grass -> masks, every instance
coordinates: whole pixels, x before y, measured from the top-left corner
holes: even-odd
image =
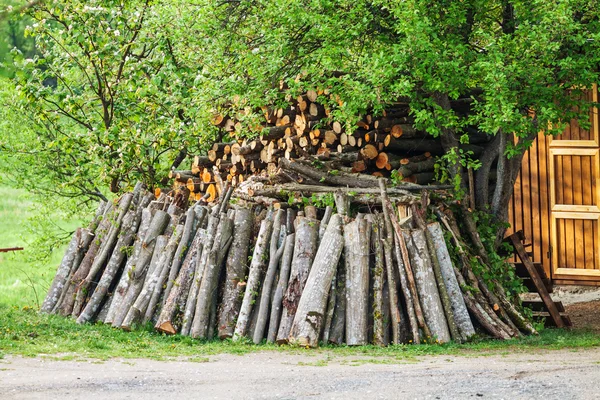
[[[505,341],[483,339],[462,345],[451,343],[443,345],[402,345],[385,347],[367,346],[352,347],[344,346],[324,346],[317,350],[263,344],[257,346],[247,342],[215,341],[201,341],[178,335],[168,336],[155,332],[149,327],[140,327],[130,333],[101,324],[78,325],[73,320],[51,315],[39,314],[34,308],[0,305],[0,355],[51,356],[56,359],[79,359],[140,358],[163,359],[182,358],[198,362],[208,362],[206,356],[225,353],[242,354],[259,351],[279,351],[327,358],[301,363],[307,366],[323,366],[337,357],[360,357],[346,362],[350,365],[359,365],[365,363],[399,363],[413,360],[417,357],[431,355],[452,355],[477,356],[518,352],[536,352],[541,350],[584,349],[600,346],[600,336],[592,331],[548,329],[542,331],[540,335]]]
[[[30,248],[29,244],[34,242],[35,237],[27,228],[35,212],[31,210],[35,205],[33,198],[26,191],[0,186],[0,248],[13,247],[24,247],[25,251],[10,253],[0,253],[0,304],[24,306],[37,306],[43,299],[62,257],[65,247],[55,250],[49,260],[42,262],[36,261],[35,252],[43,249]],[[62,229],[73,230],[78,225],[78,221],[67,221],[57,212],[52,219],[54,223]]]
[[[344,357],[346,365],[360,365],[366,363],[402,363],[415,361],[416,357],[430,355],[452,355],[475,356],[516,352],[533,352],[541,350],[582,349],[600,346],[600,335],[590,331],[545,329],[539,335],[508,341],[478,340],[462,345],[452,343],[443,345],[402,345],[383,348],[373,346],[345,347],[324,346],[317,350],[310,350],[265,344],[257,346],[248,342],[214,341],[202,341],[180,336],[168,336],[157,333],[150,327],[141,327],[129,333],[100,324],[77,325],[73,320],[51,315],[42,315],[37,312],[38,305],[43,299],[64,251],[64,247],[54,251],[49,262],[34,262],[33,249],[28,252],[0,253],[0,359],[5,355],[42,356],[63,360],[126,358],[142,358],[163,359],[182,358],[196,362],[209,362],[209,355],[226,353],[241,354],[258,351],[282,351],[291,354],[301,354],[315,357],[314,361],[302,362],[297,365],[312,366],[325,366],[337,356]],[[28,232],[27,225],[32,215],[33,200],[25,191],[0,187],[0,247],[26,246],[35,240]],[[79,222],[66,220],[58,213],[52,217],[56,224],[65,229],[74,229]]]

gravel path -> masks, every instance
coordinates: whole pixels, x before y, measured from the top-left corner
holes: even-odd
[[[596,399],[600,394],[600,349],[580,351],[556,351],[524,354],[492,355],[475,357],[453,356],[424,357],[416,360],[405,360],[388,357],[343,357],[319,353],[315,355],[293,354],[282,352],[261,352],[241,356],[221,355],[197,359],[201,362],[177,361],[131,360],[90,361],[58,361],[47,358],[8,357],[0,361],[0,398],[13,399],[175,399],[197,398],[202,399],[386,399],[459,399],[478,398],[501,399]]]

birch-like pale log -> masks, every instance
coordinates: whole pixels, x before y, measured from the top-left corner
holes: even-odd
[[[289,334],[300,299],[318,248],[317,248],[319,221],[303,217],[296,217],[297,222],[294,251],[290,274],[290,279],[283,300],[283,306],[281,319],[276,339],[277,344],[283,344],[288,343]]]
[[[131,307],[138,296],[141,290],[151,263],[157,239],[163,233],[167,226],[170,219],[170,215],[162,210],[157,210],[154,214],[140,247],[140,253],[131,269],[130,284],[124,297],[116,312],[112,322],[112,326],[117,327],[121,327]]]
[[[256,296],[260,287],[260,281],[267,263],[269,246],[273,227],[273,220],[270,213],[262,222],[255,246],[249,271],[248,281],[247,281],[240,311],[238,317],[233,337],[235,341],[239,340],[247,335],[251,314]]]
[[[181,321],[180,316],[185,310],[185,306],[191,284],[193,279],[198,258],[201,256],[202,248],[202,243],[206,237],[206,230],[203,228],[198,228],[189,250],[186,256],[176,280],[168,297],[165,301],[154,328],[161,332],[169,334],[175,334],[179,330]]]
[[[284,295],[286,291],[289,278],[295,242],[295,233],[290,233],[285,240],[285,246],[281,260],[280,271],[278,280],[272,302],[267,339],[267,343],[271,343],[275,342],[280,322],[283,305],[282,303]]]
[[[100,280],[87,304],[77,319],[77,323],[81,324],[92,320],[98,311],[110,287],[126,256],[124,249],[129,248],[133,242],[138,224],[136,220],[136,214],[134,210],[129,210],[123,220],[121,232],[114,249]]]
[[[120,326],[123,330],[130,331],[134,323],[138,323],[145,310],[146,302],[142,300],[136,304],[142,293],[149,283],[158,267],[159,261],[168,243],[169,238],[165,235],[159,235],[156,239],[152,248],[152,256],[144,273],[140,275],[138,280],[134,280],[130,287],[123,303],[123,309],[128,309]]]
[[[405,239],[412,262],[415,280],[417,287],[426,323],[430,330],[432,335],[441,343],[449,342],[451,338],[447,324],[443,307],[440,299],[436,281],[429,257],[424,230],[420,229],[415,229],[410,234],[406,233]]]
[[[475,331],[460,289],[454,270],[453,264],[448,251],[441,226],[437,223],[431,223],[426,226],[431,235],[434,243],[443,279],[448,292],[455,321],[463,340],[467,340],[476,333]]]
[[[217,290],[217,286],[222,264],[232,240],[233,222],[226,214],[221,214],[214,241],[209,255],[200,286],[190,335],[194,338],[207,338],[210,319],[210,314],[215,291]]]
[[[333,276],[335,275],[340,256],[344,247],[344,238],[342,232],[342,217],[336,213],[331,218],[316,255],[297,309],[289,337],[289,342],[296,345],[313,347],[317,347],[322,325],[325,315],[329,290]]]
[[[219,222],[219,215],[214,212],[208,217],[208,224],[206,232],[206,237],[202,244],[202,249],[196,263],[193,279],[187,296],[181,329],[181,335],[185,336],[189,336],[193,321],[200,284],[203,277],[204,269],[208,261],[210,250],[213,245]]]
[[[270,307],[273,283],[277,269],[285,247],[285,241],[278,246],[280,234],[284,222],[284,211],[280,209],[276,212],[273,224],[273,229],[270,242],[269,258],[269,262],[262,287],[260,305],[256,310],[257,314],[257,319],[256,326],[253,333],[253,340],[255,344],[260,343],[263,338]],[[286,229],[284,225],[284,230]]]
[[[117,286],[113,293],[111,303],[106,316],[103,321],[107,324],[112,325],[115,317],[120,311],[122,303],[128,291],[129,286],[132,280],[133,274],[137,260],[141,254],[143,241],[152,220],[152,211],[147,208],[141,211],[140,215],[141,221],[136,236],[132,251],[128,257],[127,262],[121,276]]]
[[[344,229],[344,237],[345,243],[344,254],[346,265],[346,344],[351,346],[356,345],[366,345],[368,342],[368,333],[367,328],[368,324],[369,282],[370,232],[370,223],[364,218],[348,223]]]
[[[338,271],[336,281],[336,288],[335,295],[336,293],[335,307],[329,331],[328,343],[341,344],[344,342],[346,311],[346,293],[345,270],[346,266],[344,258],[344,254],[342,254],[338,265]]]
[[[253,215],[251,210],[247,208],[237,208],[234,218],[233,241],[226,262],[226,270],[225,283],[221,306],[219,310],[218,321],[218,335],[220,339],[231,338],[234,332],[236,320],[241,306],[243,287],[243,282],[248,272],[248,255],[252,230],[252,225]]]

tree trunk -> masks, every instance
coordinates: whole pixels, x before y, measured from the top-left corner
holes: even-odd
[[[467,340],[476,333],[464,301],[461,290],[455,275],[453,265],[444,238],[442,229],[438,223],[429,223],[427,228],[431,235],[435,245],[435,249],[439,263],[442,277],[448,292],[455,321],[463,340]]]
[[[248,271],[248,250],[250,246],[250,241],[252,233],[252,211],[247,208],[240,208],[236,210],[233,231],[233,240],[226,263],[226,272],[224,292],[223,291],[222,302],[219,312],[218,335],[220,339],[232,338],[235,327],[235,322],[237,318],[241,304],[241,295],[243,288],[242,283]]]
[[[136,301],[133,306],[136,311],[140,315],[142,324],[150,321],[154,314],[157,302],[163,289],[164,281],[168,273],[178,246],[184,231],[184,225],[180,224],[175,229],[166,246],[159,255],[160,257],[158,261],[157,266],[149,277]]]
[[[189,250],[183,263],[174,285],[163,305],[161,312],[154,327],[159,331],[168,334],[175,334],[179,330],[180,324],[180,316],[185,310],[184,306],[187,299],[189,290],[194,276],[195,267],[202,252],[202,243],[206,237],[206,230],[202,228],[198,228]]]
[[[166,301],[178,275],[179,271],[194,237],[197,229],[202,224],[202,220],[206,217],[207,209],[203,207],[199,208],[196,206],[194,207],[190,207],[186,215],[186,219],[183,233],[177,250],[173,259],[173,263],[170,269],[166,288],[164,294],[164,300]],[[196,212],[198,208],[200,211]]]
[[[111,202],[106,208],[102,219],[97,228],[95,236],[78,268],[74,273],[71,279],[66,283],[64,298],[60,305],[58,305],[58,310],[60,315],[65,316],[71,315],[74,306],[77,289],[79,284],[85,279],[88,274],[101,245],[104,238],[110,227],[110,217],[113,213],[114,207]]]
[[[369,298],[369,267],[370,245],[369,240],[370,228],[369,223],[365,218],[358,219],[346,225],[344,230],[345,248],[344,253],[346,264],[346,345],[364,345],[368,343],[367,320]]]
[[[344,238],[342,234],[342,217],[336,213],[331,218],[312,266],[294,318],[289,337],[290,343],[303,346],[317,347],[326,308],[330,284],[335,273],[344,244]]]
[[[296,229],[294,252],[291,266],[290,277],[283,300],[283,306],[281,319],[276,339],[277,344],[284,344],[288,343],[288,339],[296,311],[317,251],[317,246],[319,223],[317,220],[313,220],[303,217],[296,217],[298,223]]]
[[[142,246],[144,238],[150,226],[152,219],[152,213],[150,209],[144,209],[138,214],[135,215],[141,219],[138,229],[133,247],[127,259],[127,262],[122,273],[118,284],[113,293],[110,306],[104,319],[104,323],[112,325],[115,317],[119,313],[123,301],[128,291],[137,262],[142,250]]]
[[[81,311],[95,279],[104,266],[109,257],[112,253],[120,231],[121,231],[121,224],[133,200],[133,193],[125,193],[119,202],[118,213],[116,219],[112,225],[105,239],[102,239],[102,244],[87,275],[84,280],[79,283],[72,314],[75,318],[79,315]]]
[[[192,338],[207,338],[208,327],[210,320],[210,314],[214,293],[217,289],[218,280],[222,264],[232,240],[233,222],[226,214],[221,214],[214,241],[211,248],[206,250],[210,252],[208,259],[203,275],[199,290],[191,332]]]
[[[255,246],[249,271],[249,274],[241,307],[238,317],[233,337],[234,340],[239,340],[247,335],[248,326],[255,299],[260,287],[260,281],[263,274],[268,256],[268,252],[269,244],[273,227],[272,215],[268,215],[266,219],[262,221],[260,229]]]
[[[423,230],[418,229],[406,234],[405,240],[413,263],[414,271],[414,275],[426,323],[430,330],[432,336],[441,343],[445,343],[451,340],[442,304],[440,299],[434,274],[428,254],[425,235]]]
[[[170,219],[170,215],[161,210],[157,210],[154,215],[140,247],[140,252],[132,268],[129,286],[121,304],[115,314],[112,325],[120,328],[131,306],[138,296],[143,284],[151,262],[158,237],[163,233],[167,226]]]
[[[126,256],[124,249],[129,248],[133,242],[138,225],[135,211],[130,209],[123,220],[122,229],[112,254],[97,286],[89,301],[84,309],[77,319],[77,323],[81,324],[92,320],[99,309],[110,287]]]
[[[145,311],[148,303],[144,300],[147,298],[144,288],[150,284],[154,285],[155,281],[153,277],[155,273],[159,268],[159,261],[168,243],[169,238],[165,235],[159,235],[156,239],[152,248],[152,252],[150,261],[142,274],[138,276],[138,279],[134,280],[130,286],[122,306],[122,310],[125,316],[119,327],[125,330],[130,331],[134,323],[140,322],[141,317]]]
[[[375,256],[375,265],[373,271],[373,345],[384,346],[384,315],[383,292],[385,268],[384,267],[384,256],[382,243],[383,235],[383,224],[380,215],[375,215],[374,221],[372,225],[371,236],[371,241],[373,245]]]
[[[202,244],[202,250],[195,266],[195,271],[192,282],[187,295],[181,330],[181,335],[188,336],[192,326],[200,283],[203,277],[205,267],[208,262],[208,260],[215,237],[219,221],[218,209],[214,208],[212,213],[208,219],[208,226],[206,232],[206,238]]]
[[[257,310],[257,324],[253,334],[253,340],[255,344],[260,343],[263,339],[271,302],[272,288],[276,272],[285,247],[285,240],[278,248],[279,236],[283,225],[285,231],[285,225],[281,224],[285,222],[285,212],[279,209],[276,214],[273,225],[273,230],[270,241],[269,262],[266,274],[263,282],[261,295],[260,306]]]
[[[49,313],[52,311],[59,300],[71,271],[76,267],[74,264],[78,254],[78,250],[84,242],[84,228],[78,228],[75,232],[70,242],[59,267],[45,299],[40,310],[42,313]]]
[[[284,251],[282,256],[279,276],[271,307],[271,309],[267,339],[267,343],[273,343],[276,339],[283,306],[282,301],[287,288],[290,272],[293,254],[294,254],[295,234],[292,233],[286,236]]]

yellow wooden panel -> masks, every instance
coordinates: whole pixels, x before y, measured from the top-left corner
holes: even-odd
[[[551,222],[552,230],[552,242],[554,243],[553,262],[553,277],[564,276],[568,276],[572,278],[580,276],[581,277],[600,276],[600,265],[597,250],[597,246],[584,246],[589,231],[593,230],[597,238],[600,231],[600,214],[596,213],[561,212],[552,212]]]

